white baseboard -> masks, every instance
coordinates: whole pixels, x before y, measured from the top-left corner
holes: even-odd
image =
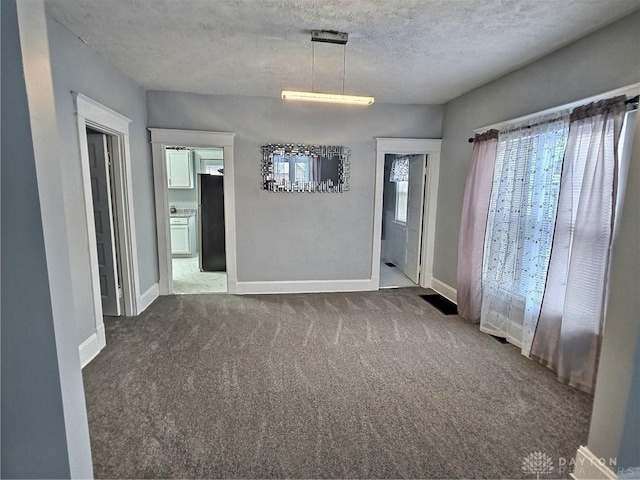
[[[441,295],[457,305],[457,290],[450,286],[442,282],[435,278],[431,278],[431,283],[430,288]]]
[[[94,333],[79,346],[79,353],[81,365],[82,369],[95,358],[98,354],[106,345],[106,339],[104,325],[100,325]]]
[[[153,301],[159,297],[159,284],[155,283],[145,292],[137,299],[137,315],[141,314]]]
[[[237,282],[236,289],[236,294],[272,294],[295,293],[347,292],[377,290],[378,286],[374,279],[350,280],[329,280],[307,281],[289,281]]]
[[[588,447],[580,446],[576,454],[574,469],[570,476],[576,480],[616,480],[618,477],[612,470],[603,463],[604,462],[591,452]]]

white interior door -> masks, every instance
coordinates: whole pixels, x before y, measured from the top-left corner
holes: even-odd
[[[93,201],[100,285],[103,315],[120,316],[119,286],[117,267],[110,180],[109,169],[109,160],[106,135],[98,133],[87,133],[89,156],[91,187]]]
[[[410,158],[409,169],[409,179],[407,203],[406,242],[406,261],[403,267],[403,271],[407,277],[417,284],[419,284],[419,277],[420,259],[423,218],[424,192],[425,185],[426,155],[412,155]]]

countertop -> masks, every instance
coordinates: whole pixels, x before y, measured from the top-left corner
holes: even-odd
[[[175,213],[170,213],[170,217],[176,218],[177,217],[182,217],[182,218],[194,216],[197,214],[197,209],[193,208],[177,208]]]

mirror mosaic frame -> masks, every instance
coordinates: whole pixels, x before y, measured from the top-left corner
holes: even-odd
[[[276,192],[339,193],[349,191],[349,183],[350,165],[349,161],[350,151],[349,147],[339,146],[307,145],[297,144],[269,144],[262,147],[263,156],[261,164],[262,182],[261,186],[264,191]],[[277,182],[274,166],[274,160],[275,156],[296,157],[294,156],[309,157],[315,159],[333,159],[337,157],[338,162],[336,183],[332,179],[324,180],[312,180],[305,182],[291,182],[287,181]]]

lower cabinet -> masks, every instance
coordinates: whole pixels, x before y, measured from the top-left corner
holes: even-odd
[[[171,251],[172,255],[186,255],[190,256],[192,253],[192,245],[190,228],[189,223],[189,218],[185,217],[172,217],[170,219]]]

